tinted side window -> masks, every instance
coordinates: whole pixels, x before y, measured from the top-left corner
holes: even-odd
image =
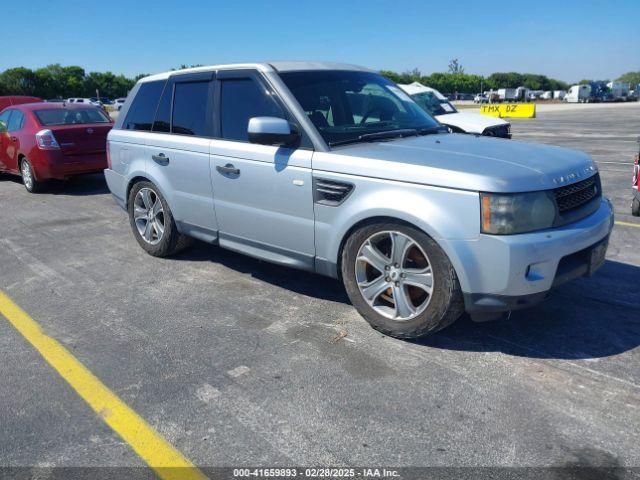
[[[152,130],[158,132],[170,132],[171,124],[171,105],[173,94],[173,82],[167,82],[158,106]]]
[[[247,131],[249,119],[258,116],[272,116],[286,118],[285,114],[276,102],[252,79],[231,79],[221,81],[221,128],[222,138],[230,140],[248,141],[248,135]]]
[[[23,127],[24,121],[24,115],[21,111],[14,110],[11,115],[9,119],[7,128],[9,132],[16,131]]]
[[[165,81],[157,81],[153,82],[148,82],[141,85],[130,107],[123,125],[123,129],[134,130],[150,131],[153,123],[160,96],[164,87]]]
[[[207,136],[207,111],[209,92],[209,82],[190,82],[188,83],[176,83],[174,91],[174,101],[172,119],[172,133],[188,135]]]
[[[8,125],[9,115],[10,117],[11,110],[7,110],[0,114],[0,131],[2,128],[6,129]]]

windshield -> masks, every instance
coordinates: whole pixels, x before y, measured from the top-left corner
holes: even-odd
[[[44,126],[65,125],[79,124],[102,123],[110,123],[109,118],[101,111],[95,108],[68,109],[60,108],[56,109],[37,110],[34,112],[40,124]]]
[[[365,137],[373,138],[369,134],[382,134],[386,132],[401,131],[405,132],[415,130],[415,133],[438,130],[442,127],[394,84],[380,75],[368,72],[342,71],[319,71],[286,72],[279,74],[324,139],[330,145],[359,141],[365,141]]]
[[[452,113],[457,113],[455,107],[445,98],[439,98],[434,92],[426,91],[428,92],[423,92],[412,95],[412,99],[429,114],[434,116]]]

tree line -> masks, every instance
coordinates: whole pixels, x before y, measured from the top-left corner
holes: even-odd
[[[544,75],[512,72],[498,72],[485,77],[473,74],[468,74],[458,67],[450,65],[450,71],[443,73],[434,73],[430,75],[422,75],[420,71],[416,69],[412,71],[401,73],[386,70],[381,72],[384,76],[397,83],[405,84],[417,81],[445,93],[475,93],[502,88],[515,88],[523,86],[532,90],[567,90],[569,86],[566,82],[550,78]]]
[[[0,73],[0,95],[29,95],[44,98],[93,97],[97,89],[102,96],[112,98],[124,97],[143,74],[130,78],[110,72],[87,72],[80,66],[62,66],[58,63],[34,70],[23,67],[10,68]],[[497,72],[486,77],[466,73],[456,58],[450,62],[448,72],[424,75],[417,69],[401,73],[385,70],[380,73],[395,82],[404,84],[416,81],[445,93],[475,93],[492,89],[524,87],[534,90],[566,90],[570,86],[565,82],[537,74],[510,72]],[[617,80],[629,82],[633,85],[640,83],[640,72],[628,72]],[[188,67],[184,65],[178,68]]]
[[[26,95],[39,97],[44,99],[78,97],[94,97],[98,89],[100,96],[112,98],[125,97],[139,78],[145,75],[140,75],[134,78],[128,78],[123,75],[117,75],[110,72],[87,72],[80,66],[62,66],[58,63],[34,70],[23,67],[10,68],[0,73],[0,95]]]

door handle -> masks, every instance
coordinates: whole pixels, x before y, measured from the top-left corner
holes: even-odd
[[[157,163],[161,165],[168,165],[169,163],[169,157],[165,156],[164,152],[157,155],[152,155],[152,159]]]
[[[240,170],[236,168],[233,164],[229,163],[228,163],[224,166],[216,166],[216,170],[220,173],[225,174],[238,175],[240,174]]]

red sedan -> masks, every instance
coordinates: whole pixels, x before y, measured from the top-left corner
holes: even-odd
[[[106,147],[106,137],[113,124],[108,115],[100,109],[91,105],[46,103],[32,103],[12,106],[0,112],[0,171],[22,176],[24,185],[29,192],[37,192],[43,182],[49,179],[64,179],[72,175],[99,172],[107,168]]]

